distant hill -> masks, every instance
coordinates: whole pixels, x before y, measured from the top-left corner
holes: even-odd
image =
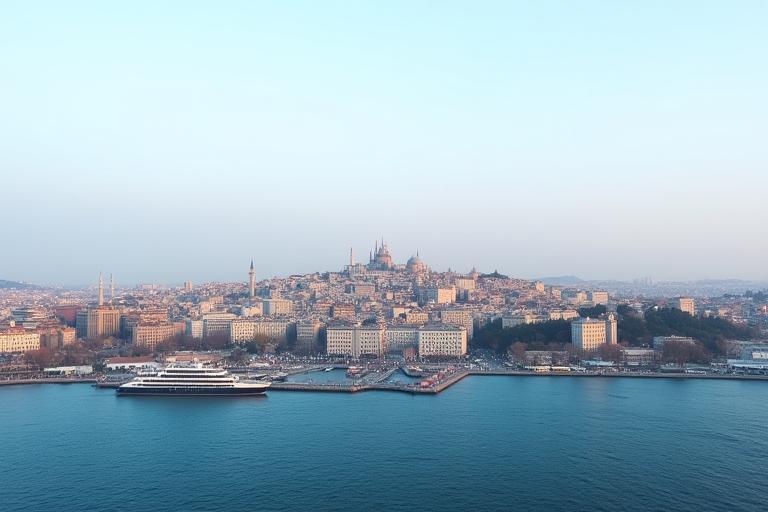
[[[31,284],[20,282],[6,280],[0,279],[0,289],[35,289],[39,287]]]
[[[555,286],[570,286],[585,283],[585,281],[575,276],[569,276],[565,276],[545,277],[537,279],[546,285]]]

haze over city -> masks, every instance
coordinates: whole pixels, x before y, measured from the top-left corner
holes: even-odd
[[[658,280],[714,278],[768,279],[765,230],[768,151],[763,139],[768,129],[765,2],[682,2],[633,5],[598,2],[538,2],[532,6],[506,2],[360,5],[353,3],[228,3],[226,9],[211,4],[134,2],[122,5],[81,2],[6,2],[0,17],[0,168],[4,238],[14,251],[0,251],[0,278],[47,284],[92,284],[96,271],[113,272],[119,283],[242,280],[244,268],[253,256],[259,277],[341,269],[352,246],[362,259],[383,234],[398,262],[418,251],[436,269],[499,271],[519,278],[571,274],[585,278],[626,279],[648,275]]]

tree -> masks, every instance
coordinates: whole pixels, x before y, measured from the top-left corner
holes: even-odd
[[[599,318],[602,315],[606,314],[607,310],[606,306],[599,304],[592,307],[583,307],[578,309],[578,312],[581,317]]]
[[[621,352],[622,346],[615,344],[608,344],[607,343],[598,347],[597,353],[603,361],[611,361],[618,364],[621,362]]]
[[[527,348],[526,344],[518,341],[512,344],[511,349],[513,355],[516,361],[521,362],[525,362],[526,360],[525,355]]]
[[[29,364],[35,365],[39,367],[39,368],[43,368],[52,366],[53,359],[53,355],[46,347],[41,347],[40,349],[29,351],[24,354],[24,360]]]

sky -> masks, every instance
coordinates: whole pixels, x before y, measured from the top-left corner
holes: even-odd
[[[589,279],[628,279],[650,275],[656,280],[715,278],[768,279],[768,142],[767,2],[761,1],[464,1],[109,2],[4,0],[0,14],[0,278],[63,285],[94,283],[99,271],[114,274],[117,283],[245,280],[251,257],[259,278],[343,268],[351,246],[361,260],[383,235],[396,261],[403,262],[416,251],[434,269],[498,271],[517,277],[575,275]]]

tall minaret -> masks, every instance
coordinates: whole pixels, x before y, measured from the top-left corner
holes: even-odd
[[[112,304],[114,300],[115,296],[115,289],[114,284],[113,275],[114,274],[110,273],[110,304]]]
[[[249,274],[249,298],[252,299],[255,297],[255,274],[253,260],[251,260]]]
[[[350,259],[349,264],[350,268],[354,266],[354,258],[353,249],[351,246],[350,251]]]
[[[103,279],[101,271],[99,274],[98,291],[98,304],[99,306],[103,306],[104,300],[103,283]]]

